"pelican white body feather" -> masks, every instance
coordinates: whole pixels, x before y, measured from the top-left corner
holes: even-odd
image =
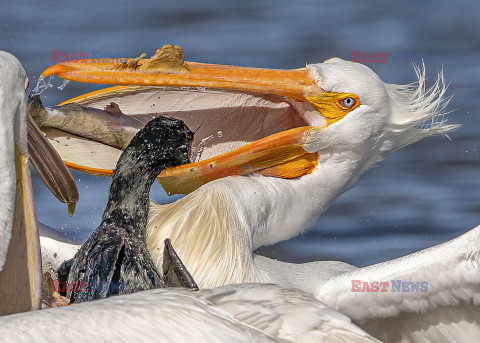
[[[40,240],[42,257],[42,271],[44,272],[52,270],[57,270],[64,261],[73,258],[76,252],[80,249],[81,245],[77,245],[65,242],[60,241],[49,237],[40,236]]]
[[[403,257],[361,268],[356,267],[340,262],[330,261],[314,262],[297,265],[272,260],[259,256],[255,257],[256,266],[272,277],[271,281],[286,287],[294,287],[308,292],[332,308],[348,316],[358,325],[374,336],[385,342],[468,342],[480,339],[480,226],[452,240],[438,245]],[[385,292],[372,288],[372,282],[387,282],[388,286]],[[417,287],[420,282],[427,286],[422,291]],[[400,284],[399,288],[393,288],[393,281]],[[357,282],[358,288],[354,288],[353,282]]]
[[[350,322],[349,318],[333,310],[306,294],[272,285],[245,284],[228,286],[210,290],[203,290],[196,292],[178,289],[163,289],[146,291],[63,307],[7,316],[0,318],[0,337],[2,341],[21,342],[48,342],[64,340],[82,342],[114,341],[119,342],[156,342],[160,341],[175,342],[362,342],[379,342]]]

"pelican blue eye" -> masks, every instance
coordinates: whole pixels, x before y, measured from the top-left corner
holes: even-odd
[[[347,108],[351,108],[355,103],[355,99],[351,97],[347,97],[342,100],[342,105]]]

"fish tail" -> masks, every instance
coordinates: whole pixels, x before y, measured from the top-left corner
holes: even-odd
[[[40,97],[40,93],[32,92],[31,92],[28,97],[27,108],[27,112],[34,120],[36,124],[40,127],[42,127],[45,119],[47,115],[47,113],[43,105]]]

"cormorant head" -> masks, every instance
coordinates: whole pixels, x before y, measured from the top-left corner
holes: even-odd
[[[139,167],[155,173],[160,173],[163,169],[183,164],[189,163],[189,155],[191,144],[193,140],[193,134],[182,120],[172,118],[163,116],[160,116],[147,123],[143,129],[138,132],[127,147],[122,155],[130,155],[133,160],[129,163],[133,163]]]

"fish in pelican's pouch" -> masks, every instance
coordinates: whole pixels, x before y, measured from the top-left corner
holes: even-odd
[[[144,123],[132,117],[123,114],[118,105],[113,102],[105,106],[103,110],[88,107],[75,103],[71,103],[61,106],[46,108],[42,104],[39,93],[30,93],[27,105],[27,111],[34,120],[37,125],[41,128],[49,127],[72,133],[79,136],[86,137],[107,145],[124,150],[139,130],[144,127]]]

